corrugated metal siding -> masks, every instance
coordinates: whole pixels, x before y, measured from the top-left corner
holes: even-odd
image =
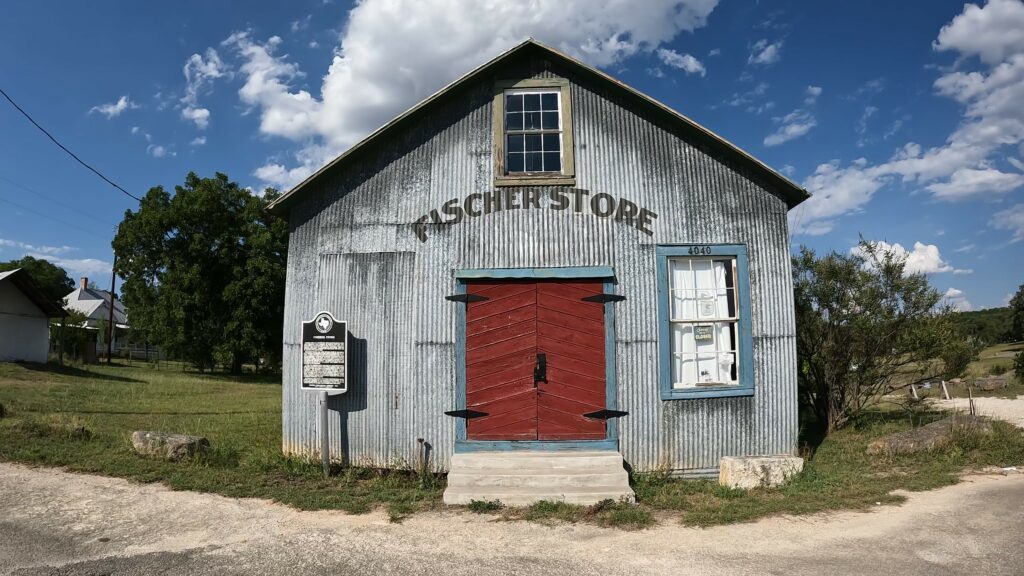
[[[426,244],[417,241],[411,226],[419,216],[453,198],[493,190],[491,126],[491,85],[482,84],[424,119],[375,159],[348,173],[324,178],[319,193],[309,194],[293,207],[285,326],[284,451],[309,455],[316,451],[315,394],[299,390],[299,324],[323,308],[348,321],[351,333],[365,349],[365,383],[353,376],[350,394],[331,400],[332,455],[355,462],[382,466],[415,462],[418,437],[431,444],[434,468],[446,469],[454,441],[455,421],[442,413],[456,407],[455,305],[443,299],[455,290],[452,269],[613,265],[619,291],[629,299],[616,305],[618,407],[631,413],[619,422],[620,450],[635,469],[701,470],[716,467],[722,455],[792,453],[796,444],[796,358],[785,202],[672,133],[612,101],[598,89],[576,83],[572,87],[577,187],[631,200],[658,213],[652,238],[623,223],[569,211],[511,210],[471,219],[452,227],[430,227]],[[749,247],[756,395],[745,398],[661,401],[658,387],[657,310],[653,246],[658,243],[743,243]]]

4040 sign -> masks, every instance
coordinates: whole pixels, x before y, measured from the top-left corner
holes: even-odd
[[[311,320],[302,322],[302,375],[301,388],[306,389],[342,393],[347,391],[348,376],[347,372],[348,334],[346,322],[336,320],[330,312],[324,311],[319,313]]]

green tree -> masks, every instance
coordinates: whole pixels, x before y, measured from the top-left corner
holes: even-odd
[[[219,172],[214,178],[201,178],[191,172],[172,195],[161,187],[152,188],[143,199],[137,211],[127,211],[113,243],[117,256],[117,272],[124,280],[122,289],[125,306],[131,311],[131,323],[141,338],[202,369],[211,368],[219,358],[238,373],[243,363],[262,359],[276,362],[280,352],[284,297],[283,292],[287,243],[287,223],[267,215],[265,208],[278,193],[269,189],[262,197],[253,195]]]
[[[26,256],[22,258],[0,263],[0,272],[21,268],[25,269],[47,298],[58,303],[74,289],[74,283],[64,269],[44,259],[38,259],[31,256]]]
[[[829,433],[847,425],[866,410],[882,402],[884,394],[938,377],[950,378],[961,374],[977,351],[977,340],[962,336],[953,323],[954,311],[941,305],[941,296],[922,274],[905,274],[905,261],[862,240],[858,253],[846,255],[833,252],[820,258],[806,246],[792,259],[796,309],[799,397],[801,408]]]
[[[1014,296],[1010,300],[1011,317],[1010,338],[1011,341],[1019,341],[1024,340],[1024,284],[1022,284]]]

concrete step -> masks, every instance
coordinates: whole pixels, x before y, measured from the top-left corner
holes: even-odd
[[[604,488],[577,488],[571,491],[545,491],[530,487],[504,488],[494,489],[482,488],[450,487],[444,493],[443,500],[446,505],[467,505],[474,500],[481,501],[498,501],[507,506],[528,506],[540,501],[557,501],[581,505],[592,505],[604,500],[609,499],[616,501],[624,500],[628,502],[635,502],[635,497],[632,491],[627,486],[628,494],[621,489],[615,490]]]
[[[540,468],[547,469],[607,466],[611,469],[623,469],[622,455],[615,451],[570,452],[536,451],[534,452],[475,452],[453,454],[451,463],[452,469],[501,469]]]
[[[473,487],[529,487],[570,489],[578,487],[606,487],[615,488],[628,484],[628,474],[624,471],[613,473],[593,473],[588,471],[553,474],[549,472],[529,473],[525,471],[519,471],[509,474],[462,472],[453,472],[448,475],[448,486]]]
[[[633,501],[635,497],[628,483],[628,473],[624,470],[622,456],[616,451],[562,452],[550,451],[517,452],[476,452],[455,454],[452,459],[444,501],[449,504],[467,504],[473,500],[500,501],[509,506],[524,506],[543,500],[563,501],[575,504],[591,505],[605,499]]]

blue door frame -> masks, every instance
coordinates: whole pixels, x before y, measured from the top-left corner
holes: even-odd
[[[500,451],[563,451],[618,450],[617,420],[609,419],[606,423],[606,438],[602,440],[554,441],[489,441],[467,440],[466,420],[458,417],[456,427],[455,452]],[[612,293],[614,289],[614,268],[606,266],[589,267],[523,268],[471,269],[454,271],[457,293],[465,294],[467,281],[483,279],[604,279],[604,293]],[[605,338],[606,408],[616,410],[616,377],[614,317],[614,302],[606,302],[604,306]],[[456,397],[457,409],[466,409],[466,305],[459,305],[456,314]]]

